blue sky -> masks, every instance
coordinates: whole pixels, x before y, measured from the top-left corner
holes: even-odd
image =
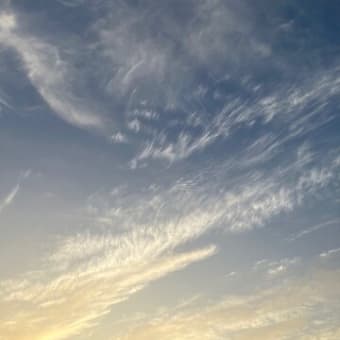
[[[340,152],[340,23],[340,4],[334,1],[166,0],[62,0],[48,1],[3,0],[0,8],[0,339],[118,339],[122,340],[195,339],[340,339],[340,237]]]

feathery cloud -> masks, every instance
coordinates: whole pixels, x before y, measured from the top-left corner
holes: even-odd
[[[10,281],[1,283],[1,314],[0,333],[6,339],[13,339],[22,340],[28,338],[38,340],[47,338],[52,340],[68,338],[96,325],[100,318],[109,312],[112,305],[123,301],[153,281],[173,272],[184,268],[192,263],[199,261],[213,255],[217,249],[212,246],[198,250],[174,255],[164,256],[160,258],[148,259],[135,253],[135,249],[131,246],[125,255],[133,261],[124,262],[124,257],[118,259],[114,254],[93,260],[86,265],[56,276],[54,272],[46,268],[44,273],[37,278],[33,279],[28,278],[22,281]]]
[[[142,340],[171,339],[204,339],[208,340],[227,339],[237,340],[270,339],[279,339],[296,338],[308,340],[322,338],[336,340],[340,333],[339,318],[337,313],[340,290],[336,283],[340,275],[339,271],[314,270],[316,271],[305,277],[294,276],[288,279],[284,283],[260,290],[248,295],[230,296],[220,299],[214,303],[193,303],[161,312],[159,314],[142,317],[135,322],[131,320],[124,332],[114,332],[122,335],[113,337],[122,340],[138,339]]]

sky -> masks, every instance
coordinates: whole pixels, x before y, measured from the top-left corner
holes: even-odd
[[[340,2],[308,0],[52,0],[2,0],[0,4],[0,340],[267,340],[339,340],[340,334]]]

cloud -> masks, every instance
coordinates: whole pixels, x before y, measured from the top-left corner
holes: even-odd
[[[0,203],[0,214],[9,206],[13,203],[19,191],[20,191],[21,185],[22,180],[26,179],[30,174],[32,172],[29,170],[27,170],[19,177],[18,182],[10,191]]]
[[[235,4],[229,1],[187,1],[179,5],[182,15],[178,14],[169,2],[156,3],[147,1],[142,7],[119,1],[102,1],[93,3],[80,0],[60,1],[71,10],[81,10],[89,14],[91,21],[84,29],[84,37],[75,38],[69,31],[62,31],[58,37],[43,26],[38,27],[29,14],[4,11],[0,36],[0,43],[16,51],[22,62],[26,75],[42,98],[61,119],[75,126],[101,132],[110,142],[127,143],[133,146],[135,153],[129,163],[131,168],[148,165],[152,160],[165,161],[171,164],[190,157],[219,141],[230,139],[242,131],[250,135],[254,127],[269,128],[272,132],[266,138],[247,141],[247,145],[240,153],[240,164],[248,166],[269,160],[280,152],[284,145],[316,129],[334,118],[334,114],[327,111],[339,93],[339,67],[336,63],[328,68],[317,67],[312,73],[304,72],[295,81],[281,82],[267,88],[259,76],[265,61],[266,67],[278,71],[271,46],[273,42],[270,37],[264,37],[256,17],[256,10],[242,1]],[[240,65],[247,71],[241,72],[235,65]]]
[[[255,32],[255,18],[243,3],[234,4],[221,1],[189,1],[179,4],[182,15],[177,15],[170,3],[159,3],[147,2],[141,7],[119,2],[104,2],[107,14],[94,23],[94,31],[98,36],[96,47],[99,55],[109,63],[103,76],[108,77],[107,69],[111,70],[106,92],[125,107],[124,115],[130,117],[139,112],[155,112],[161,122],[158,126],[152,122],[143,120],[143,124],[135,119],[126,120],[124,128],[136,134],[136,146],[143,145],[136,156],[132,161],[133,167],[150,159],[160,159],[172,162],[183,159],[213,143],[219,137],[225,137],[234,126],[232,122],[238,119],[232,115],[246,111],[243,98],[223,94],[221,102],[226,104],[222,106],[209,95],[200,82],[200,74],[205,74],[210,78],[209,87],[213,89],[223,86],[223,80],[220,84],[215,78],[224,77],[225,68],[231,65],[247,63],[248,59],[255,60],[266,58],[270,53],[270,49]],[[191,121],[187,121],[188,115],[196,117],[195,122],[200,124],[193,126]],[[173,134],[173,125],[178,125],[177,133]],[[215,102],[207,110],[207,102]],[[208,112],[215,106],[214,112]],[[156,29],[159,33],[154,35]]]
[[[326,187],[335,180],[339,162],[327,156],[323,167],[301,168],[301,156],[297,158],[285,168],[272,171],[270,176],[262,173],[238,176],[232,183],[224,180],[229,175],[224,166],[208,168],[195,177],[190,175],[167,187],[148,187],[138,193],[124,192],[124,188],[110,192],[107,196],[95,193],[88,201],[88,212],[96,226],[105,220],[106,232],[91,231],[68,236],[61,239],[44,258],[40,268],[36,271],[13,280],[2,281],[0,300],[4,310],[8,311],[0,332],[21,340],[30,329],[33,338],[43,338],[62,339],[94,327],[102,316],[110,312],[115,304],[125,300],[151,282],[172,272],[213,255],[217,251],[214,246],[192,251],[179,252],[179,248],[189,247],[194,241],[213,230],[232,232],[242,232],[263,226],[273,217],[281,213],[290,211],[301,205],[304,199]],[[275,278],[287,273],[296,265],[298,259],[285,259],[266,263],[265,272],[268,277]],[[262,318],[252,320],[256,325]],[[264,319],[273,317],[266,315]]]
[[[149,165],[151,161],[180,162],[223,140],[223,149],[216,145],[223,162],[200,169],[200,161],[183,168],[189,174],[170,184],[162,183],[164,177],[168,183],[179,173],[165,173],[154,186],[143,185],[110,192],[92,194],[81,213],[90,230],[64,236],[49,248],[37,270],[0,283],[0,333],[10,339],[62,339],[84,333],[91,329],[120,302],[124,301],[153,281],[214,255],[217,250],[215,245],[192,250],[194,242],[213,231],[239,233],[266,226],[275,216],[292,211],[303,204],[306,199],[338,183],[339,158],[334,158],[335,148],[324,153],[313,150],[314,142],[309,134],[336,117],[331,109],[339,94],[339,67],[317,68],[291,80],[269,86],[261,82],[261,63],[266,63],[266,72],[271,73],[273,52],[270,41],[261,38],[256,25],[258,21],[244,2],[189,0],[176,7],[167,2],[146,1],[143,8],[129,2],[112,1],[91,2],[80,0],[59,0],[69,11],[81,5],[91,21],[78,39],[66,29],[57,36],[36,26],[29,14],[8,11],[0,13],[0,44],[17,53],[25,75],[42,99],[59,118],[74,126],[103,133],[111,143],[134,145],[136,154],[130,161],[131,168]],[[123,339],[207,339],[308,338],[306,330],[313,336],[335,337],[339,330],[332,326],[325,328],[317,315],[320,304],[329,305],[331,313],[335,308],[326,288],[338,298],[339,291],[329,282],[338,282],[339,273],[322,273],[316,282],[294,280],[274,289],[206,304],[205,308],[187,310],[185,306],[142,322],[123,335]],[[299,263],[298,257],[263,261],[256,269],[265,273],[267,284],[285,278]],[[20,189],[20,180],[0,203],[0,213],[14,201]],[[322,224],[298,233],[294,240],[326,225]],[[336,249],[320,254],[325,259],[336,253]],[[233,282],[239,278],[238,270],[229,274]]]
[[[13,202],[18,192],[19,192],[20,186],[18,183],[17,185],[15,185],[5,198],[4,198],[0,204],[0,213],[8,206]]]
[[[265,272],[268,277],[270,278],[274,278],[280,276],[287,273],[287,271],[293,269],[291,268],[295,268],[300,262],[300,260],[297,256],[293,258],[284,258],[277,261],[272,261],[265,259],[256,262],[253,269],[256,271],[260,271]]]
[[[147,340],[165,339],[205,339],[209,340],[226,339],[234,340],[279,339],[297,338],[309,340],[319,338],[336,340],[340,334],[339,321],[337,314],[340,291],[336,283],[340,276],[339,271],[328,271],[315,269],[306,277],[296,276],[290,278],[281,284],[255,291],[247,295],[239,295],[225,296],[214,302],[196,301],[177,308],[164,310],[154,315],[141,316],[139,320],[128,322],[122,331],[113,330],[116,335],[113,339],[127,340],[132,339]]]
[[[332,249],[322,253],[320,255],[321,258],[330,258],[335,255],[339,253],[340,253],[340,248],[335,248],[337,249]]]
[[[9,109],[13,110],[13,106],[8,102],[6,98],[2,97],[0,97],[0,113],[2,110],[1,106],[6,107],[4,108]]]
[[[121,133],[119,132],[117,133],[112,135],[111,138],[112,142],[115,143],[127,143],[128,141],[127,137]]]
[[[86,4],[86,0],[57,0],[58,2],[67,7],[75,7],[79,6],[84,5],[85,2]]]
[[[104,123],[102,119],[98,114],[94,112],[95,108],[85,99],[74,94],[74,89],[72,84],[75,80],[75,69],[68,61],[63,58],[62,52],[56,43],[45,42],[43,38],[36,37],[28,32],[24,32],[18,21],[17,16],[13,13],[1,13],[3,23],[0,32],[0,44],[13,49],[17,52],[22,61],[26,75],[43,99],[59,117],[69,123],[82,128],[87,128],[102,129]]]
[[[289,186],[281,187],[275,178],[263,179],[254,177],[253,181],[226,192],[222,189],[218,195],[212,181],[206,183],[208,187],[203,186],[199,179],[195,182],[180,181],[165,191],[158,192],[154,187],[149,193],[144,192],[142,200],[138,202],[139,197],[134,201],[128,196],[126,205],[111,207],[110,211],[119,216],[126,216],[125,224],[120,231],[101,233],[89,232],[67,237],[61,240],[50,254],[46,254],[45,259],[38,271],[25,275],[21,278],[1,282],[1,304],[7,312],[0,332],[13,338],[22,339],[30,332],[33,338],[63,339],[95,326],[103,315],[108,314],[115,304],[125,300],[151,282],[172,272],[184,268],[190,264],[207,258],[216,252],[216,248],[212,246],[194,251],[179,252],[178,247],[189,246],[190,242],[216,228],[233,232],[240,232],[264,225],[274,216],[283,211],[289,211],[299,204],[297,197],[303,197],[325,185],[325,180],[318,181],[319,176],[308,176],[303,171],[304,186],[297,186],[298,179]],[[285,274],[298,263],[296,258],[267,262],[264,271],[268,277],[277,277]],[[269,327],[279,319],[287,323],[290,319],[286,311],[281,311],[252,317],[247,321],[255,325],[263,323],[263,327]],[[223,332],[240,330],[241,324],[237,321],[229,326],[220,326]],[[112,193],[114,201],[122,194],[118,191]],[[102,214],[100,209],[91,208],[97,213]],[[213,191],[215,195],[201,196]]]
[[[1,286],[2,290],[1,297],[2,302],[0,332],[5,339],[24,339],[28,336],[32,339],[66,339],[96,325],[100,318],[109,312],[111,306],[127,299],[130,295],[135,293],[151,282],[171,272],[182,269],[194,262],[199,261],[213,255],[217,249],[212,246],[195,251],[149,259],[134,254],[135,249],[131,247],[125,255],[134,258],[133,264],[124,262],[124,258],[120,259],[113,256],[106,256],[92,261],[84,267],[71,270],[52,278],[55,273],[47,268],[37,277],[20,281],[2,282]]]
[[[0,30],[3,31],[7,32],[13,30],[17,25],[15,16],[13,14],[4,12],[0,16]]]
[[[201,216],[198,220],[203,222],[190,230],[195,230],[195,238],[210,230],[222,226],[225,230],[237,232],[255,228],[264,224],[272,217],[280,213],[289,211],[302,204],[305,198],[313,195],[320,190],[327,188],[332,181],[338,181],[336,175],[338,167],[336,159],[323,160],[324,166],[312,166],[313,163],[308,163],[309,169],[301,162],[301,152],[298,152],[297,157],[283,167],[278,166],[277,169],[271,169],[270,174],[266,172],[233,174],[235,163],[225,162],[218,166],[195,172],[195,176],[189,174],[167,188],[143,188],[140,195],[122,191],[113,197],[102,195],[91,197],[88,203],[88,208],[86,213],[100,224],[128,230],[141,225],[158,229],[157,224],[163,221],[170,221],[176,216],[179,225],[173,229],[185,230],[184,224],[190,225],[195,216]],[[173,230],[172,235],[178,235]]]
[[[334,219],[321,223],[317,224],[311,227],[301,231],[295,234],[288,238],[289,241],[294,241],[309,234],[324,228],[330,226],[338,224],[340,221],[340,219]]]
[[[269,160],[279,153],[286,144],[304,136],[335,118],[331,113],[327,113],[325,108],[334,101],[338,92],[338,77],[339,67],[335,66],[333,70],[319,70],[319,76],[306,75],[305,78],[294,84],[284,84],[269,90],[265,93],[255,93],[243,98],[240,94],[234,95],[228,95],[225,99],[226,103],[215,112],[212,119],[210,114],[200,107],[198,118],[195,124],[179,120],[178,125],[180,129],[175,138],[171,135],[166,134],[163,129],[155,132],[150,140],[145,142],[144,147],[134,159],[134,163],[140,163],[149,159],[165,160],[171,163],[184,159],[206,148],[218,140],[231,139],[241,130],[252,131],[252,127],[256,124],[269,129],[270,133],[250,143],[247,147],[239,151],[243,166],[248,166]],[[281,131],[276,131],[275,126],[281,126]],[[253,91],[257,85],[252,85]]]

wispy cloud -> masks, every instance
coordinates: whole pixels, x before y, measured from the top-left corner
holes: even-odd
[[[19,184],[16,184],[13,188],[8,194],[2,201],[0,204],[0,212],[1,214],[3,210],[13,202],[18,192],[19,192],[20,186]]]
[[[329,258],[339,253],[340,253],[340,248],[335,248],[337,249],[331,249],[327,251],[320,254],[320,257],[323,258]]]
[[[318,271],[318,276],[313,280],[296,276],[282,284],[256,291],[249,295],[227,296],[214,303],[198,302],[187,305],[181,308],[169,309],[158,314],[142,317],[134,323],[133,319],[117,339],[146,339],[150,340],[163,339],[237,339],[243,340],[252,339],[279,339],[296,338],[309,340],[319,338],[336,340],[340,334],[339,323],[339,317],[334,317],[337,313],[338,305],[336,301],[340,297],[340,292],[336,282],[339,278],[339,271],[321,271],[315,270],[314,276]]]
[[[130,161],[131,168],[147,165],[151,160],[162,160],[171,163],[185,159],[219,141],[229,139],[241,131],[253,131],[254,126],[267,127],[272,130],[269,139],[250,140],[240,156],[248,166],[257,162],[268,160],[277,155],[285,144],[312,131],[333,119],[334,115],[326,110],[335,100],[339,93],[339,68],[337,64],[328,69],[320,67],[309,73],[304,73],[294,81],[284,82],[268,88],[256,78],[262,62],[277,71],[270,39],[264,39],[257,28],[256,16],[243,1],[236,4],[220,1],[189,1],[183,3],[183,17],[175,15],[168,3],[148,3],[142,8],[117,1],[103,1],[92,3],[85,1],[60,1],[65,5],[74,8],[79,6],[94,19],[86,30],[87,36],[76,39],[69,33],[58,37],[33,24],[33,19],[26,14],[9,11],[2,12],[0,43],[16,51],[22,62],[26,75],[42,98],[59,117],[72,125],[102,132],[110,142],[127,142],[133,146],[135,154]],[[241,65],[250,61],[254,67],[243,74],[233,72],[233,65]],[[32,30],[21,24],[20,15],[31,24]],[[235,86],[241,88],[238,92],[224,90]],[[154,35],[155,27],[162,27],[160,34]],[[89,85],[94,80],[96,87],[96,94]],[[200,74],[208,77],[206,83],[202,82]],[[77,65],[88,61],[81,70]]]
[[[339,150],[334,132],[323,138],[329,122],[335,120],[340,91],[339,63],[313,62],[314,67],[299,68],[291,59],[282,57],[280,34],[284,34],[283,45],[295,46],[294,20],[288,23],[246,1],[199,0],[160,1],[59,0],[50,5],[34,4],[43,11],[27,10],[29,5],[7,1],[0,13],[0,37],[1,57],[11,59],[8,66],[25,79],[24,99],[38,101],[67,124],[99,134],[103,140],[99,141],[84,134],[67,134],[71,153],[63,146],[62,152],[53,153],[53,172],[50,163],[50,145],[39,145],[38,156],[48,182],[60,170],[79,189],[72,198],[79,207],[67,206],[67,197],[62,197],[61,212],[66,219],[76,211],[63,227],[62,232],[47,225],[42,234],[49,240],[34,270],[0,281],[0,339],[67,339],[90,332],[120,303],[129,299],[154,281],[218,254],[219,236],[227,234],[236,240],[243,233],[276,224],[317,196],[323,198],[339,188]],[[317,267],[338,255],[340,249],[331,249],[317,256],[316,270],[302,273],[304,258],[293,255],[268,256],[253,267],[249,265],[249,277],[261,276],[264,287],[256,290],[254,282],[250,294],[226,296],[200,305],[196,299],[168,310],[141,318],[120,333],[121,339],[204,339],[339,339],[339,272]],[[0,214],[14,203],[20,192],[23,180],[30,175],[27,170],[0,201]],[[331,220],[314,225],[291,236],[291,242],[340,221],[333,216]],[[235,265],[222,284],[232,286],[242,279],[242,270]],[[0,106],[12,109],[17,93],[0,94]],[[292,60],[304,60],[311,44],[303,42],[307,50],[297,49],[292,52]],[[64,125],[60,123],[53,143],[59,143]],[[14,113],[5,123],[12,128],[17,118]],[[26,225],[18,234],[23,239],[30,230]],[[23,136],[15,137],[15,149],[19,149]],[[98,176],[98,167],[106,165],[104,176]],[[44,132],[32,145],[36,145],[49,134]],[[112,190],[112,182],[123,185]],[[59,210],[58,203],[48,208]],[[78,154],[78,144],[85,151]],[[216,245],[209,240],[216,237]]]
[[[62,56],[57,44],[44,41],[43,38],[36,37],[28,32],[24,32],[15,13],[11,12],[0,13],[1,28],[0,33],[0,44],[4,45],[15,50],[22,60],[24,68],[28,77],[37,91],[54,112],[67,122],[74,125],[85,128],[89,127],[98,129],[103,127],[103,122],[99,115],[94,112],[95,108],[88,102],[80,97],[75,95],[72,86],[74,71],[73,67]],[[93,112],[88,108],[92,106]]]
[[[295,258],[284,258],[277,261],[264,259],[256,262],[253,269],[256,271],[260,271],[265,272],[268,277],[271,278],[275,278],[282,275],[287,273],[288,270],[290,270],[295,267],[300,263],[300,259],[297,257],[293,257]]]
[[[195,251],[179,252],[177,247],[184,246],[215,228],[235,232],[245,231],[265,224],[274,216],[283,211],[289,211],[301,203],[300,199],[328,184],[324,179],[319,180],[319,176],[310,176],[303,172],[302,176],[304,185],[296,185],[300,179],[289,185],[281,186],[277,178],[266,179],[256,178],[237,189],[225,192],[223,189],[218,196],[211,180],[207,183],[210,187],[202,187],[202,182],[179,182],[167,191],[153,195],[147,201],[145,194],[140,202],[128,200],[129,204],[118,207],[112,207],[116,213],[126,216],[125,227],[119,232],[96,233],[92,232],[65,237],[47,257],[39,271],[25,276],[19,279],[2,282],[1,304],[14,313],[21,311],[15,319],[15,326],[11,325],[11,313],[7,315],[1,332],[22,340],[29,329],[37,340],[48,336],[52,339],[62,339],[81,332],[95,325],[102,316],[109,312],[114,304],[125,300],[151,282],[169,273],[186,267],[191,263],[205,259],[216,252],[216,248],[212,246]],[[297,263],[297,259],[284,259],[279,261],[266,263],[266,276],[274,278],[287,273]],[[266,320],[272,316],[266,314],[251,321],[255,323]],[[221,326],[223,331],[240,330],[235,326]],[[210,191],[214,192],[215,196],[201,196]],[[133,206],[134,210],[128,210],[128,206]]]
[[[214,116],[213,120],[207,121],[205,117],[198,123],[200,133],[196,133],[197,126],[191,126],[183,121],[177,125],[184,127],[173,142],[173,136],[167,136],[164,131],[156,132],[153,138],[147,142],[144,148],[135,159],[133,165],[148,159],[163,159],[171,163],[188,157],[194,153],[202,150],[220,139],[232,138],[234,134],[241,130],[252,130],[252,126],[256,123],[269,128],[280,123],[281,131],[271,130],[271,135],[266,136],[266,141],[263,136],[241,151],[241,156],[244,160],[243,164],[253,165],[259,162],[270,159],[277,154],[284,145],[291,141],[307,134],[334,119],[334,115],[325,113],[325,107],[334,101],[338,92],[339,76],[339,67],[337,66],[332,70],[320,70],[319,77],[308,76],[299,83],[289,85],[273,89],[271,94],[266,93],[255,93],[245,99],[239,96],[225,98],[227,102]],[[210,116],[202,110],[201,117]],[[315,106],[315,101],[319,98],[323,99]],[[321,119],[321,112],[325,115]]]
[[[125,261],[124,256],[120,258],[114,255],[93,259],[90,263],[52,278],[56,274],[46,268],[44,273],[35,278],[27,278],[22,281],[16,281],[2,282],[1,297],[2,302],[0,330],[3,337],[13,339],[24,339],[28,336],[33,339],[66,339],[96,325],[100,317],[108,313],[112,305],[123,301],[153,281],[171,272],[182,269],[194,262],[199,261],[215,254],[215,247],[210,247],[190,252],[151,259],[135,254],[134,247],[129,247],[128,252],[124,254],[130,259]]]
[[[340,220],[340,219],[334,219],[321,223],[317,224],[301,231],[295,234],[288,238],[289,241],[294,241],[309,234],[319,230],[327,227],[330,226],[339,224]]]
[[[0,92],[0,113],[2,110],[1,106],[5,108],[6,109],[8,109],[13,110],[13,106],[9,103],[8,99]]]
[[[30,175],[31,171],[29,170],[27,170],[20,176],[17,183],[10,191],[0,202],[0,214],[2,213],[4,209],[5,209],[13,203],[21,187],[21,182]]]

